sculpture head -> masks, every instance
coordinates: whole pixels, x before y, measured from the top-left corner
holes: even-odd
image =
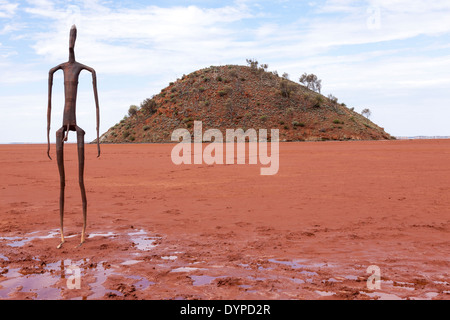
[[[69,43],[69,61],[75,61],[74,52],[75,43],[77,35],[77,30],[75,25],[74,24],[71,28],[70,32]]]

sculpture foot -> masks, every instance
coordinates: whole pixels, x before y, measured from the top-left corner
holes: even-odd
[[[83,240],[80,244],[75,247],[76,248],[80,248],[84,243],[84,242]]]
[[[66,241],[62,241],[57,247],[57,249],[60,249],[65,242]]]

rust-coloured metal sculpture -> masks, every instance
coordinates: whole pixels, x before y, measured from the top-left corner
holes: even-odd
[[[79,75],[82,70],[86,70],[92,73],[94,94],[96,109],[96,117],[97,143],[98,157],[100,156],[99,133],[99,108],[96,78],[96,74],[94,69],[76,62],[75,59],[74,49],[77,33],[76,25],[73,25],[70,31],[69,48],[69,61],[61,64],[49,70],[48,95],[47,128],[47,135],[48,145],[47,154],[50,159],[50,141],[51,101],[53,78],[53,74],[58,70],[63,70],[64,78],[65,101],[62,127],[56,133],[56,147],[57,161],[60,177],[60,200],[59,204],[60,212],[60,225],[61,243],[56,247],[60,249],[65,241],[63,231],[64,203],[65,179],[64,162],[63,151],[64,141],[67,141],[69,131],[76,131],[77,135],[78,156],[79,170],[79,184],[81,192],[83,212],[83,227],[79,247],[84,243],[85,239],[87,216],[87,202],[84,181],[84,139],[85,131],[78,127],[76,121],[76,101]]]

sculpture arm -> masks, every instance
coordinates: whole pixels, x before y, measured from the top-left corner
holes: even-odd
[[[51,69],[50,69],[49,73],[48,86],[48,98],[47,119],[47,140],[48,144],[47,153],[49,159],[52,160],[51,156],[50,155],[50,134],[51,114],[51,101],[52,91],[53,79],[53,75],[57,70],[61,69],[61,65],[59,65],[55,67]]]
[[[96,125],[97,141],[97,145],[98,153],[97,157],[100,157],[100,153],[99,134],[99,125],[100,119],[99,106],[98,97],[97,86],[96,73],[94,69],[83,65],[83,69],[87,70],[87,71],[91,72],[92,76],[93,84],[93,88],[95,101],[96,109]]]

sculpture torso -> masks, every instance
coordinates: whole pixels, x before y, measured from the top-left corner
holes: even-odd
[[[77,92],[79,75],[84,66],[76,62],[68,62],[61,65],[64,75],[64,84],[65,100],[63,120],[63,126],[70,126],[68,127],[76,126],[76,104]]]

